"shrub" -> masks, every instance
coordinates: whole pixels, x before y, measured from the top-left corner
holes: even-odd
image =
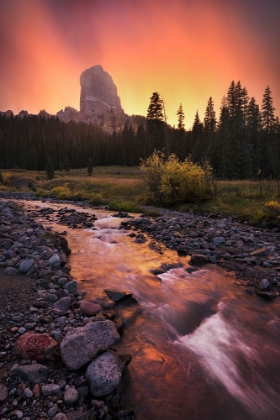
[[[69,188],[66,186],[58,186],[51,189],[51,195],[55,196],[58,199],[65,199],[69,198],[70,192]]]
[[[203,167],[192,162],[190,158],[185,159],[182,163],[173,153],[165,162],[165,155],[161,152],[154,152],[152,156],[141,162],[141,168],[144,173],[144,180],[148,187],[149,196],[155,204],[166,205],[185,202],[193,202],[199,200],[211,199],[213,195],[213,185],[212,168],[206,163]]]

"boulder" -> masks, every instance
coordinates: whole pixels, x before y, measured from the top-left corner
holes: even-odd
[[[60,347],[62,360],[69,370],[76,370],[88,363],[98,352],[106,350],[117,341],[120,339],[120,338],[115,325],[111,320],[107,320],[105,321],[101,321],[91,322],[82,327],[76,328],[68,332],[62,341]]]
[[[23,365],[17,366],[14,370],[15,374],[20,376],[24,379],[36,384],[38,384],[45,381],[48,375],[48,369],[46,366],[39,364],[33,364],[29,365]]]
[[[114,302],[118,302],[124,299],[127,299],[132,297],[132,293],[130,292],[124,292],[113,290],[105,289],[104,291],[110,299],[114,301]]]
[[[51,336],[46,333],[36,333],[31,331],[25,333],[19,337],[15,343],[14,348],[14,354],[19,357],[23,359],[31,359],[39,361],[52,358],[57,347],[57,343]]]
[[[22,274],[26,274],[32,267],[35,263],[36,262],[32,259],[25,259],[20,262],[20,263],[18,271]]]
[[[101,311],[101,305],[89,301],[83,300],[81,300],[80,303],[80,310],[83,315],[92,316],[96,315],[97,313]]]
[[[120,359],[116,356],[109,352],[106,352],[91,362],[86,371],[86,378],[89,384],[91,393],[94,397],[102,397],[109,394],[120,385],[121,381],[122,372],[125,366]]]
[[[207,256],[202,254],[194,253],[191,257],[191,258],[190,262],[195,265],[202,265],[208,263],[208,258]]]

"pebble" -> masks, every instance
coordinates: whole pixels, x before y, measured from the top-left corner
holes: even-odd
[[[70,388],[66,390],[63,396],[63,399],[66,404],[71,405],[77,402],[79,398],[79,394],[77,390],[74,388]]]

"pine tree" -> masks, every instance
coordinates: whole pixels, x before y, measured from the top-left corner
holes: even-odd
[[[208,101],[205,113],[204,122],[203,121],[204,131],[207,133],[212,133],[216,132],[217,126],[216,114],[214,108],[214,103],[212,97],[210,97]]]
[[[162,150],[165,145],[165,128],[164,115],[163,102],[158,92],[154,92],[151,97],[149,106],[147,112],[147,130],[150,142],[149,143],[149,156],[155,150]]]
[[[53,161],[52,160],[50,156],[48,158],[46,169],[46,174],[48,179],[53,179],[55,174],[54,169]]]
[[[91,157],[90,156],[88,160],[87,171],[89,176],[91,176],[93,172],[93,162]]]
[[[263,97],[261,114],[262,122],[262,126],[263,130],[270,133],[274,131],[275,127],[275,118],[274,113],[275,109],[273,106],[273,100],[271,95],[271,91],[269,86],[267,86],[264,93]]]
[[[178,123],[177,128],[180,130],[184,130],[185,126],[184,121],[185,117],[182,105],[180,102],[179,108],[176,114],[178,117]]]
[[[69,163],[69,158],[67,157],[65,157],[64,163],[63,167],[64,165],[64,169],[67,173],[68,172],[71,170],[70,161]]]

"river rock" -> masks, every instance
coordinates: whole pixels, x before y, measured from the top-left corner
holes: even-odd
[[[65,392],[63,396],[63,399],[66,404],[71,405],[77,402],[79,398],[79,394],[77,390],[76,389],[72,387],[73,388],[68,388]]]
[[[72,302],[70,297],[68,296],[64,297],[63,297],[53,304],[53,308],[65,312],[71,307],[71,302]]]
[[[5,401],[8,396],[8,389],[5,385],[1,384],[0,385],[0,402],[1,402]]]
[[[62,360],[69,370],[76,370],[78,369],[87,363],[100,351],[106,350],[113,344],[120,339],[120,337],[114,323],[111,320],[91,322],[82,327],[76,328],[68,332],[62,341],[60,347]]]
[[[212,240],[213,244],[216,246],[218,246],[225,242],[225,238],[223,237],[214,237]]]
[[[55,268],[60,267],[61,262],[60,258],[58,254],[53,254],[49,259],[48,261],[51,266],[51,267]]]
[[[42,394],[45,396],[53,395],[57,395],[60,391],[60,389],[59,385],[55,384],[47,384],[42,386]]]
[[[45,366],[41,364],[33,364],[29,365],[23,365],[17,366],[14,370],[15,374],[20,376],[24,379],[36,384],[38,384],[45,381],[48,375],[48,368]]]
[[[195,265],[202,265],[208,263],[208,257],[205,255],[196,253],[192,255],[191,258],[190,262]]]
[[[67,283],[64,286],[63,285],[64,289],[68,290],[70,294],[76,294],[78,290],[77,289],[77,281],[75,280],[73,280]]]
[[[101,305],[88,301],[84,300],[81,300],[79,304],[80,304],[80,310],[83,315],[92,316],[93,316],[100,312],[101,310]]]
[[[32,267],[35,263],[36,262],[32,259],[26,259],[22,260],[19,266],[19,270],[18,268],[19,273],[24,274],[26,274]]]
[[[18,270],[12,267],[6,267],[4,271],[4,273],[10,275],[14,275],[18,274]]]
[[[259,288],[260,290],[264,290],[268,288],[270,284],[270,282],[266,279],[262,279],[264,280],[261,280],[259,284]]]
[[[57,347],[57,343],[51,336],[46,333],[39,334],[32,331],[25,333],[19,337],[15,343],[14,350],[14,354],[19,357],[23,359],[31,359],[39,361],[52,358]]]
[[[102,397],[109,394],[118,387],[121,381],[121,378],[124,367],[124,365],[119,358],[109,352],[106,352],[91,362],[87,369],[86,374],[86,378],[88,382],[90,387],[91,393],[94,397]]]
[[[114,302],[118,302],[124,299],[127,299],[132,297],[132,293],[130,292],[124,292],[113,290],[105,289],[104,291],[110,299],[114,301]]]

